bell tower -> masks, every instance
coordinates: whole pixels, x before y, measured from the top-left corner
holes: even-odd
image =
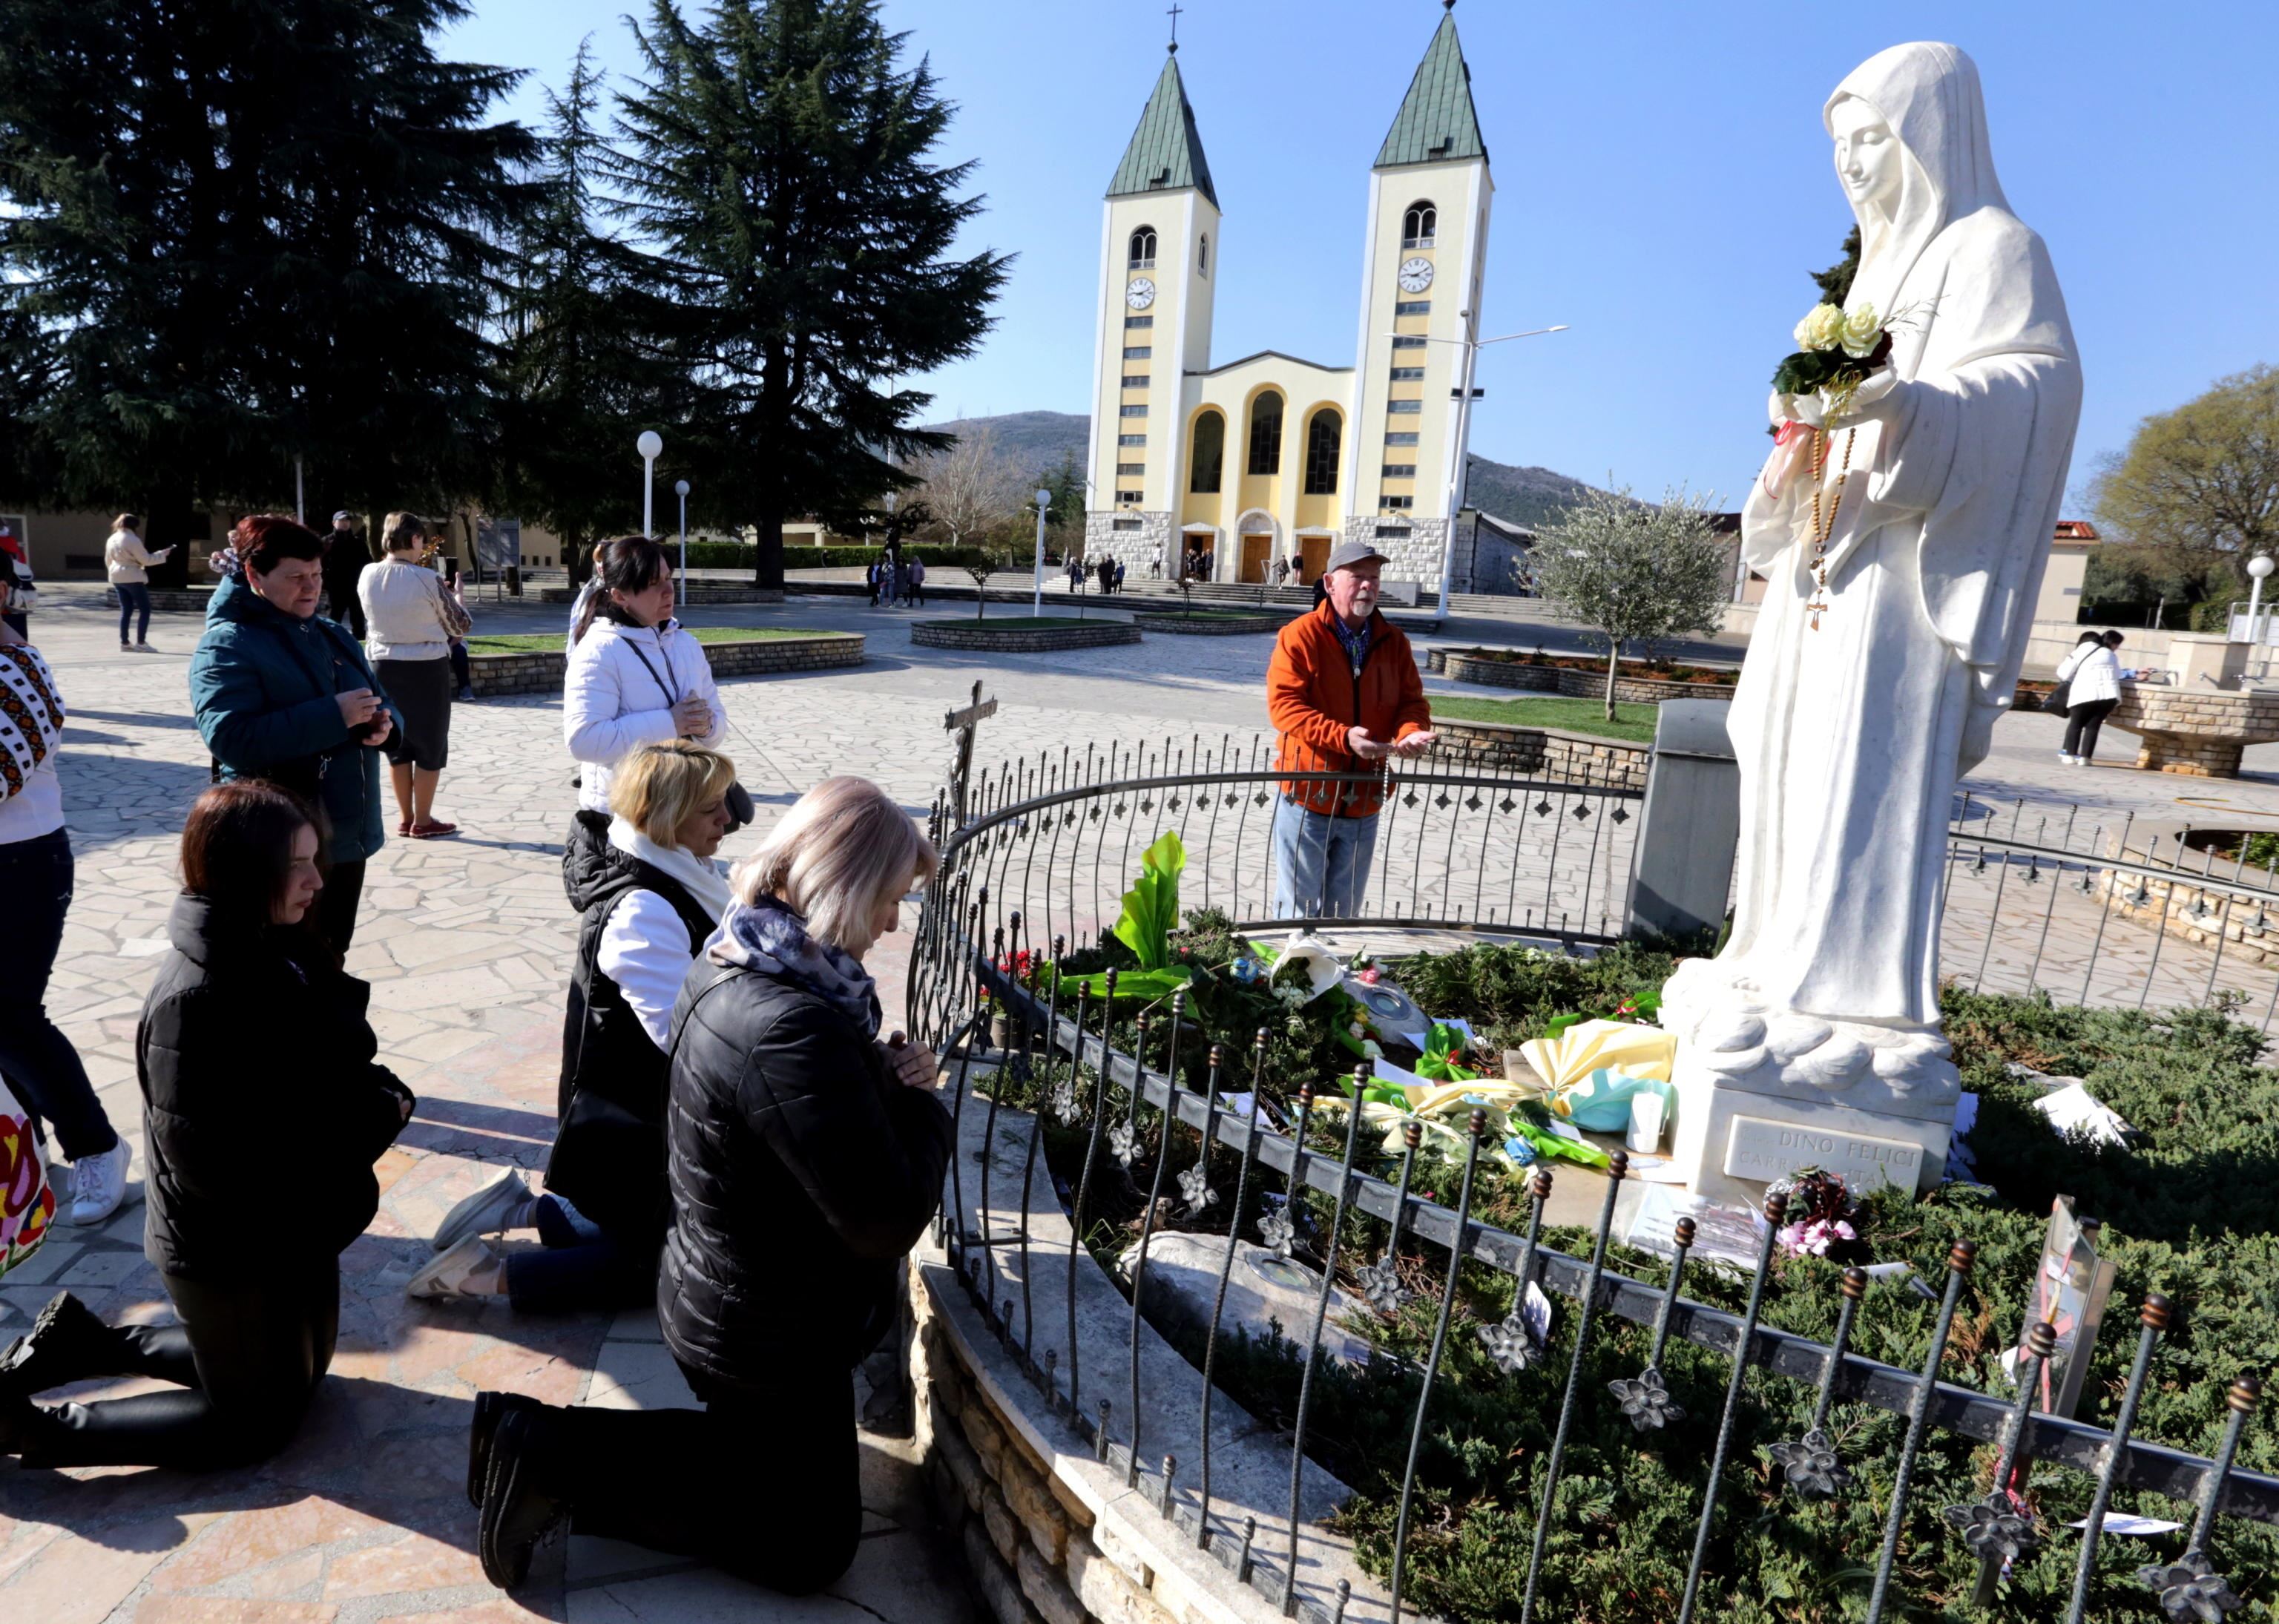
[[[1371,168],[1354,392],[1354,429],[1347,452],[1347,539],[1370,540],[1391,561],[1387,577],[1434,583],[1454,516],[1448,508],[1456,466],[1456,395],[1463,376],[1463,341],[1478,337],[1492,180],[1452,10],[1446,11]]]
[[[1104,201],[1090,450],[1086,551],[1093,558],[1111,553],[1139,573],[1169,542],[1184,479],[1183,386],[1186,373],[1208,368],[1220,238],[1220,214],[1212,180],[1177,62],[1174,42]]]

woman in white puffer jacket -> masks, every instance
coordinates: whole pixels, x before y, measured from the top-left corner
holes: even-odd
[[[2102,724],[2122,698],[2121,681],[2135,674],[2120,667],[2114,650],[2122,640],[2119,632],[2108,632],[2100,636],[2087,633],[2058,670],[2058,681],[2067,685],[2068,727],[2059,756],[2065,765],[2087,765],[2093,757]]]
[[[656,540],[635,535],[610,542],[599,588],[588,602],[586,624],[574,636],[565,678],[564,736],[571,755],[580,763],[579,806],[564,844],[564,891],[573,898],[585,889],[579,879],[591,865],[607,861],[610,779],[616,765],[642,746],[684,737],[715,749],[725,741],[726,718],[706,655],[694,636],[673,618],[674,583],[667,555]]]

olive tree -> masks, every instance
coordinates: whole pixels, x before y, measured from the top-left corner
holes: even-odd
[[[1540,532],[1531,559],[1543,596],[1559,604],[1606,643],[1608,658],[1605,699],[1607,718],[1615,717],[1617,663],[1626,645],[1692,632],[1715,632],[1729,594],[1730,555],[1715,540],[1709,497],[1673,490],[1660,507],[1641,503],[1623,487],[1583,494]]]

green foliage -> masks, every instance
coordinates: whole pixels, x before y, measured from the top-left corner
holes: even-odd
[[[1163,969],[1169,961],[1167,938],[1178,923],[1178,880],[1186,863],[1185,847],[1176,831],[1166,830],[1142,853],[1142,871],[1122,899],[1122,909],[1112,933],[1132,949],[1140,969]]]
[[[1543,532],[1531,555],[1542,594],[1573,613],[1608,649],[1604,716],[1614,719],[1616,662],[1624,645],[1718,628],[1727,595],[1730,567],[1727,554],[1714,538],[1712,513],[1703,495],[1672,490],[1658,508],[1638,503],[1624,488],[1585,493]]]
[[[957,236],[981,211],[981,197],[962,195],[972,165],[930,162],[953,114],[925,61],[904,64],[905,36],[886,27],[875,0],[725,0],[698,13],[657,0],[633,33],[643,79],[618,102],[621,145],[609,172],[633,228],[658,249],[649,265],[676,307],[673,348],[692,375],[694,454],[711,472],[694,496],[706,522],[756,525],[756,580],[780,585],[783,520],[793,513],[839,511],[917,482],[900,464],[949,446],[949,436],[920,429],[931,395],[894,383],[972,353],[986,333],[1009,260],[987,250],[952,258]]]
[[[1811,279],[1818,287],[1822,302],[1841,306],[1845,303],[1859,267],[1862,244],[1860,228],[1856,222],[1846,234],[1842,245],[1842,258],[1825,270],[1810,273]]]
[[[2207,392],[2174,410],[2145,417],[2124,451],[2105,459],[2091,488],[2093,511],[2107,539],[2170,555],[2179,569],[2215,570],[2244,597],[2250,580],[2245,566],[2255,554],[2279,547],[2279,368],[2266,364],[2220,379]]]

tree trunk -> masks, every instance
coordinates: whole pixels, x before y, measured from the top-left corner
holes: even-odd
[[[175,550],[161,563],[151,567],[148,573],[151,586],[165,589],[180,589],[189,585],[189,540],[194,517],[191,494],[186,487],[171,485],[153,487],[147,494],[143,529],[145,546],[151,550],[168,546]]]
[[[1604,701],[1606,720],[1613,722],[1616,716],[1616,686],[1621,646],[1620,640],[1611,640]]]
[[[781,589],[784,586],[784,555],[783,523],[785,515],[778,501],[771,498],[764,502],[756,525],[756,555],[754,585],[758,587]]]
[[[567,525],[559,535],[570,586],[573,593],[581,588],[591,571],[591,548],[586,545],[583,529]]]

